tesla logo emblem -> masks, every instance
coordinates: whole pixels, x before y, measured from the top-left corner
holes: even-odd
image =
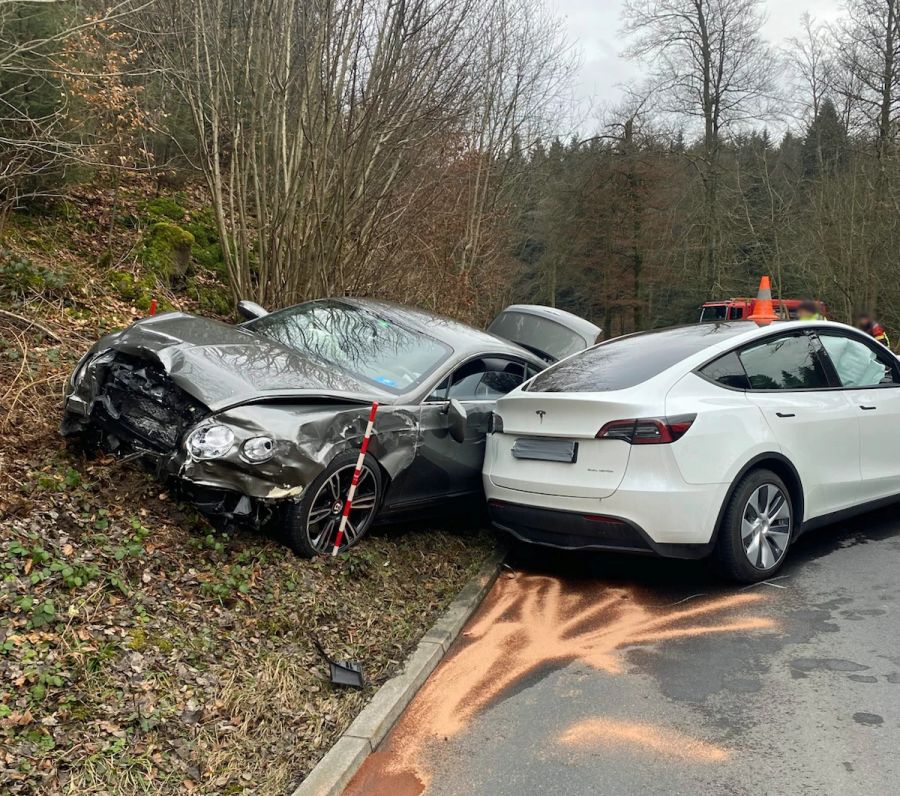
[[[540,423],[542,424],[544,416],[545,416],[546,412],[545,410],[536,410],[536,414],[538,415],[540,419]]]

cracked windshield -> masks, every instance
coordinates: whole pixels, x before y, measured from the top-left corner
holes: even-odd
[[[425,335],[415,334],[386,318],[364,310],[337,302],[320,302],[292,307],[260,319],[248,325],[250,329],[347,371],[355,376],[382,386],[395,393],[401,393],[417,385],[451,353],[449,347]]]

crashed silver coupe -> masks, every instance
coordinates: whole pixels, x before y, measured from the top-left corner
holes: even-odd
[[[61,432],[85,447],[143,460],[205,513],[254,527],[275,527],[297,553],[310,556],[329,551],[333,543],[372,401],[380,404],[342,547],[356,544],[375,520],[417,510],[442,500],[480,494],[484,443],[495,401],[552,362],[594,343],[600,329],[575,315],[545,307],[514,304],[493,321],[490,334],[430,313],[381,301],[344,298],[311,301],[270,313],[249,301],[238,306],[247,321],[236,325],[182,313],[168,313],[144,319],[99,340],[78,364],[67,386]]]

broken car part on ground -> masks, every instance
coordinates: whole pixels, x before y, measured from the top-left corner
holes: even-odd
[[[169,479],[204,512],[258,528],[272,523],[299,554],[327,553],[334,538],[372,400],[382,407],[361,475],[342,548],[350,546],[365,534],[376,517],[418,509],[439,500],[480,494],[485,435],[495,400],[542,370],[546,363],[592,344],[601,330],[580,318],[548,307],[510,306],[492,325],[521,341],[522,346],[431,313],[374,300],[328,299],[308,302],[269,314],[258,307],[242,306],[253,319],[239,326],[177,312],[154,316],[101,339],[79,363],[68,385],[61,431],[86,445],[145,460],[161,478]]]

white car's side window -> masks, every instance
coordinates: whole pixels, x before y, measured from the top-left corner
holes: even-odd
[[[861,342],[845,336],[820,334],[819,337],[844,387],[868,387],[893,383],[893,374],[891,368],[882,361],[873,349]]]
[[[739,356],[748,378],[751,390],[800,390],[825,388],[829,386],[825,372],[815,354],[811,340],[807,335],[801,333],[786,335],[765,341],[761,344],[744,349]]]

